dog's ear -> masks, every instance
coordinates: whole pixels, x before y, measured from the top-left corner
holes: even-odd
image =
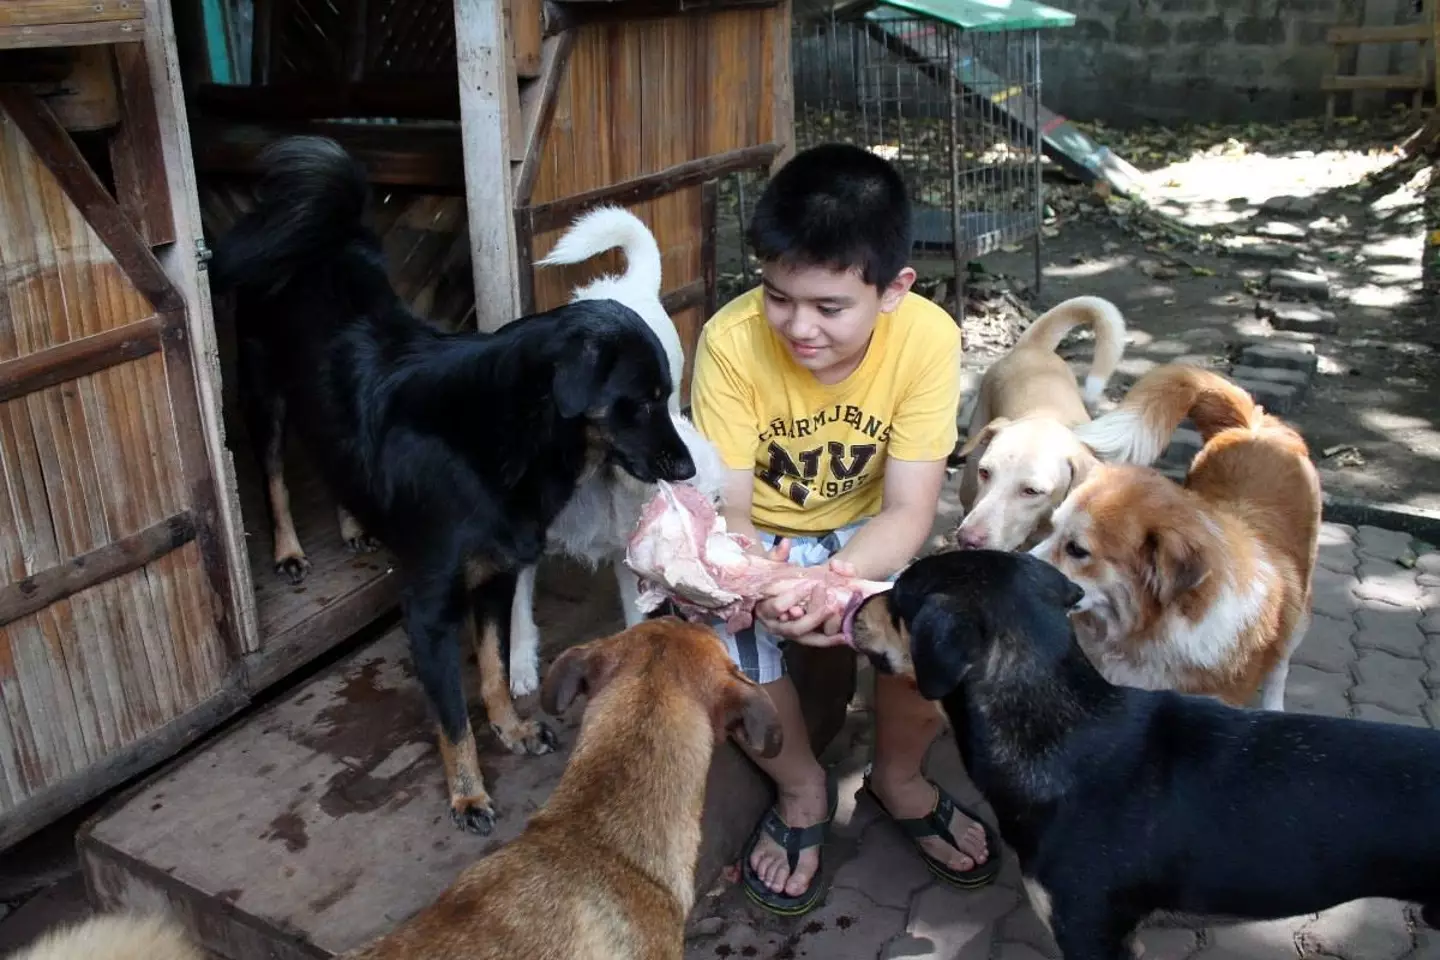
[[[541,687],[541,707],[550,715],[559,716],[567,711],[579,695],[593,697],[608,679],[613,668],[612,657],[595,641],[568,648],[554,661],[547,672]]]
[[[1060,608],[1067,611],[1076,606],[1084,598],[1084,590],[1054,566],[1038,558],[1027,558],[1035,561],[1032,565],[1043,589],[1045,597]]]
[[[1072,492],[1088,477],[1090,473],[1099,462],[1091,450],[1083,444],[1076,443],[1076,448],[1067,458],[1070,471],[1070,482],[1064,493]]]
[[[968,456],[972,451],[989,442],[998,431],[1010,422],[1009,418],[1003,417],[997,417],[987,422],[982,429],[972,436],[968,437],[957,454],[962,457]]]
[[[616,361],[616,352],[613,346],[592,336],[572,340],[556,367],[553,384],[553,394],[558,412],[564,420],[579,417],[604,404],[607,384]]]
[[[980,640],[980,624],[967,614],[934,597],[928,599],[908,624],[911,648],[911,656],[918,691],[926,700],[939,700],[953,692],[971,665],[975,646]]]
[[[1171,528],[1151,530],[1146,535],[1141,554],[1145,564],[1145,582],[1156,598],[1163,604],[1167,605],[1202,584],[1211,573],[1198,546],[1178,530]]]
[[[719,727],[740,740],[761,758],[768,759],[778,755],[783,745],[782,730],[778,713],[769,695],[759,685],[734,681],[728,687],[724,696]]]

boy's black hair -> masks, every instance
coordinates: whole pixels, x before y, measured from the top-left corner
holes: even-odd
[[[889,162],[863,148],[841,143],[826,143],[798,153],[773,176],[760,195],[747,230],[747,240],[761,262],[860,270],[863,281],[883,291],[909,261],[912,246],[911,209],[903,179]]]

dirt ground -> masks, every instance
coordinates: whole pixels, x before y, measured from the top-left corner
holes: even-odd
[[[1433,473],[1440,455],[1440,340],[1433,304],[1421,286],[1431,168],[1427,161],[1406,161],[1396,147],[1411,127],[1402,116],[1344,125],[1328,139],[1313,120],[1279,128],[1211,128],[1194,131],[1145,131],[1127,136],[1101,131],[1096,136],[1148,172],[1149,196],[1143,205],[1049,178],[1040,290],[1034,292],[1033,251],[1027,248],[984,257],[982,286],[1013,287],[1035,313],[1081,293],[1108,297],[1123,309],[1131,332],[1124,361],[1108,392],[1113,402],[1151,365],[1180,357],[1233,358],[1243,344],[1272,338],[1313,341],[1321,364],[1308,397],[1287,417],[1304,432],[1331,495],[1440,510],[1440,486]],[[1329,297],[1309,305],[1333,317],[1334,333],[1278,331],[1256,309],[1281,300],[1267,288],[1273,267],[1325,274]],[[967,369],[977,375],[1010,344],[1018,325],[1006,297],[966,316]],[[948,259],[918,265],[942,299],[951,270]],[[1074,337],[1060,348],[1080,373],[1089,363],[1087,337]]]

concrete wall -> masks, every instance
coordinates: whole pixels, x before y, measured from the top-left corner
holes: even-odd
[[[1339,23],[1387,24],[1414,20],[1410,0],[1047,0],[1053,5],[1076,13],[1078,21],[1072,29],[1044,32],[1042,63],[1042,100],[1048,108],[1072,118],[1115,124],[1246,121],[1271,122],[1324,113],[1321,77],[1331,69],[1331,48],[1324,42],[1327,29]],[[930,113],[925,83],[897,91],[894,76],[857,68],[846,43],[811,35],[797,24],[796,82],[799,101],[827,99],[842,101],[877,96],[876,77],[883,77],[885,98],[906,100],[907,113]],[[1415,71],[1416,47],[1410,44],[1361,48],[1359,68],[1353,50],[1342,62],[1342,71],[1375,74]],[[1355,105],[1364,112],[1384,105],[1373,94],[1368,103]],[[1342,94],[1340,112],[1351,109]]]

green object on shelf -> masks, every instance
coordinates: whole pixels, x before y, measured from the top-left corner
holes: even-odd
[[[935,19],[967,31],[983,32],[1072,27],[1076,21],[1075,14],[1029,0],[883,0],[883,5],[865,14],[872,19],[891,19],[900,16],[921,16]]]

